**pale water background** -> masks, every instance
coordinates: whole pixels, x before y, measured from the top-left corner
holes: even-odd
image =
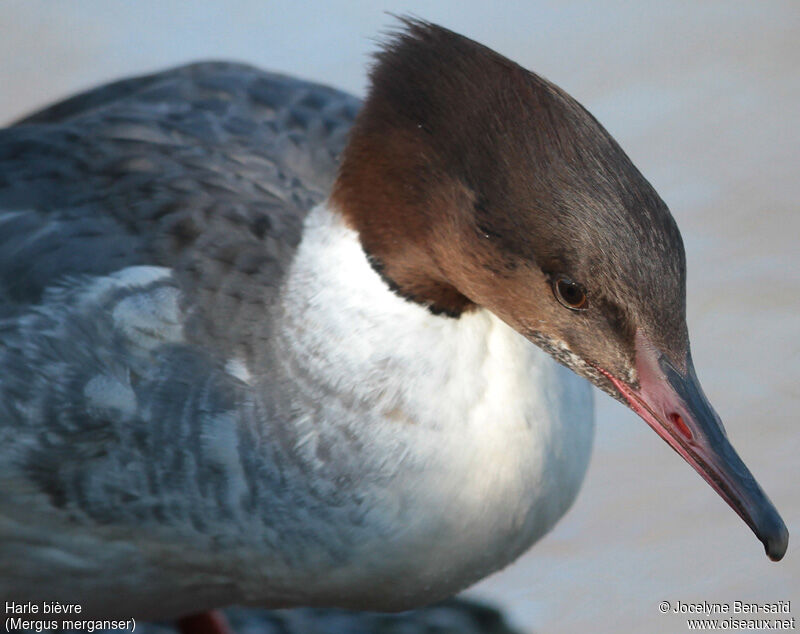
[[[364,95],[365,67],[377,33],[394,24],[385,11],[414,13],[472,37],[559,84],[579,100],[610,130],[672,209],[682,231],[688,255],[688,319],[697,371],[735,446],[781,512],[794,538],[784,562],[769,563],[755,537],[717,495],[632,413],[599,392],[597,445],[584,488],[573,509],[551,534],[514,565],[473,588],[470,594],[499,602],[518,626],[536,632],[683,632],[685,619],[658,613],[660,601],[793,601],[792,617],[800,618],[800,423],[800,254],[800,1],[572,2],[298,2],[236,1],[0,0],[0,122],[4,123],[50,101],[101,82],[197,59],[233,59],[316,80]]]

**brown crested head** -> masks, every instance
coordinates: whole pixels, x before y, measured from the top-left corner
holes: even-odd
[[[719,493],[756,533],[771,559],[781,559],[788,546],[788,531],[780,516],[730,444],[719,419],[703,393],[692,364],[685,321],[685,259],[681,236],[667,207],[613,139],[583,107],[557,87],[477,43],[433,24],[405,19],[405,28],[387,43],[373,68],[371,91],[352,131],[331,201],[356,231],[373,265],[396,292],[452,319],[480,306],[491,311],[563,363],[632,408]]]
[[[483,306],[565,363],[620,399],[619,393],[594,366],[633,381],[634,335],[638,329],[682,366],[689,350],[684,317],[685,265],[681,237],[667,207],[609,134],[581,105],[556,86],[476,42],[435,25],[406,18],[403,29],[386,42],[371,73],[371,89],[350,136],[331,201],[356,230],[373,265],[396,292],[451,318]]]

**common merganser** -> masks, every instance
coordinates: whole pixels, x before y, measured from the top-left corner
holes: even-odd
[[[465,37],[424,21],[406,20],[378,55],[365,103],[326,87],[233,64],[204,63],[107,85],[46,109],[0,132],[0,594],[5,600],[80,603],[87,614],[171,618],[231,604],[277,607],[319,605],[390,611],[411,608],[451,595],[514,560],[552,527],[573,503],[587,468],[594,433],[591,383],[628,405],[701,474],[756,533],[771,559],[781,559],[789,541],[784,522],[733,449],[694,374],[685,319],[685,254],[678,229],[667,207],[610,135],[585,109],[558,87]]]

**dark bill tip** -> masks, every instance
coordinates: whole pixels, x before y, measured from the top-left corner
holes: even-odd
[[[770,519],[771,528],[765,532],[764,536],[760,537],[765,549],[768,558],[773,561],[780,561],[784,556],[788,548],[789,536],[788,530],[780,516],[775,512],[774,517]]]

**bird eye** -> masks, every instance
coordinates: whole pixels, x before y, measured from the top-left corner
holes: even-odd
[[[571,310],[579,311],[588,308],[588,302],[585,290],[581,284],[573,281],[565,276],[558,276],[553,282],[553,291],[556,298],[562,305]]]

